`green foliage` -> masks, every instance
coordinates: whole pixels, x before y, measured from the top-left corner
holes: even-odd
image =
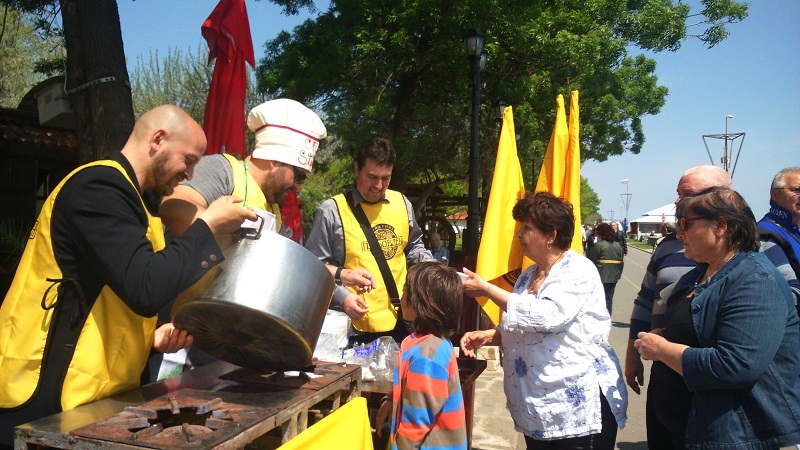
[[[209,88],[213,73],[214,66],[208,64],[208,49],[206,45],[199,43],[196,52],[185,52],[169,48],[166,56],[160,58],[158,52],[151,52],[147,61],[141,55],[137,55],[137,63],[131,75],[131,79],[134,113],[137,118],[154,107],[164,104],[174,104],[186,110],[198,123],[202,124]],[[251,75],[248,79],[246,105],[247,111],[266,100],[265,96],[258,94],[255,88],[255,80]],[[247,137],[252,141],[252,135]],[[253,75],[252,70],[247,73]]]
[[[16,108],[25,94],[38,83],[50,76],[63,73],[65,65],[65,52],[62,39],[56,35],[52,36],[37,32],[35,15],[5,6],[0,6],[0,107]]]
[[[182,108],[198,122],[202,123],[208,92],[213,71],[213,67],[206,64],[208,53],[207,47],[198,45],[196,54],[190,51],[185,53],[180,50],[168,48],[166,56],[160,58],[157,51],[151,51],[147,60],[141,55],[137,55],[137,63],[131,75],[132,94],[135,117],[139,117],[145,112],[157,106],[165,104],[173,104]]]
[[[599,197],[589,184],[587,179],[581,176],[580,191],[580,197],[581,219],[580,223],[586,223],[587,218],[597,213],[598,212],[601,201]]]
[[[376,2],[368,0],[332,0],[328,11],[267,43],[267,55],[259,62],[258,89],[270,95],[288,97],[317,107],[323,114],[330,135],[336,135],[335,155],[345,158],[350,147],[361,143],[369,134],[391,135],[397,149],[399,170],[411,179],[425,178],[432,181],[467,178],[471,92],[461,33],[476,25],[485,32],[489,63],[483,76],[480,137],[482,180],[489,180],[497,142],[498,125],[487,106],[498,97],[513,105],[517,127],[523,130],[519,159],[541,161],[553,126],[555,95],[581,91],[582,159],[605,160],[608,156],[640,151],[645,138],[641,117],[658,113],[666,100],[667,88],[658,84],[654,61],[636,53],[636,48],[654,51],[677,50],[686,38],[698,38],[710,47],[724,37],[725,25],[746,18],[747,5],[729,0],[703,0],[703,10],[693,16],[688,5],[668,0],[503,1],[467,0],[409,0],[398,2]],[[277,4],[303,6],[306,2],[272,1]],[[530,164],[523,164],[526,180],[531,179]],[[689,27],[705,30],[695,35],[686,34]]]

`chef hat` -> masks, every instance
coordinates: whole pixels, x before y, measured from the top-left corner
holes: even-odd
[[[247,124],[250,130],[255,131],[255,145],[252,154],[253,158],[277,161],[311,171],[313,166],[313,161],[319,146],[319,141],[327,136],[325,126],[317,115],[307,107],[296,101],[288,99],[276,99],[261,104],[253,108],[248,115]]]

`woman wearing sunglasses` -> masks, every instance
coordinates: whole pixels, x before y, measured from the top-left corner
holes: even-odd
[[[800,335],[800,323],[788,284],[764,255],[759,253],[755,219],[750,208],[739,194],[728,188],[714,187],[681,200],[675,213],[679,221],[677,237],[684,242],[686,257],[699,262],[698,266],[680,279],[666,298],[665,328],[649,333],[639,333],[635,346],[644,359],[653,360],[651,394],[659,420],[671,431],[673,448],[729,448],[748,449],[777,448],[800,443],[800,353],[796,350]]]

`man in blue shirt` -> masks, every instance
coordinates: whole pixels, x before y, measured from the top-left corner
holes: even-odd
[[[766,254],[787,281],[795,297],[796,304],[800,298],[800,264],[798,260],[800,256],[800,230],[798,226],[800,222],[800,167],[787,167],[778,172],[773,179],[770,191],[770,210],[758,223],[759,236],[761,243],[760,251]]]
[[[447,266],[451,265],[450,259],[449,250],[445,245],[441,245],[441,241],[440,236],[437,232],[432,232],[429,237],[430,249],[433,258]]]

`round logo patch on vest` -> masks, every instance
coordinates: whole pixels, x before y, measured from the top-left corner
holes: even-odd
[[[378,224],[373,227],[373,231],[377,239],[385,257],[388,261],[393,258],[402,244],[402,239],[398,237],[393,227],[387,224]],[[370,251],[368,242],[362,242],[362,250],[366,251]]]

